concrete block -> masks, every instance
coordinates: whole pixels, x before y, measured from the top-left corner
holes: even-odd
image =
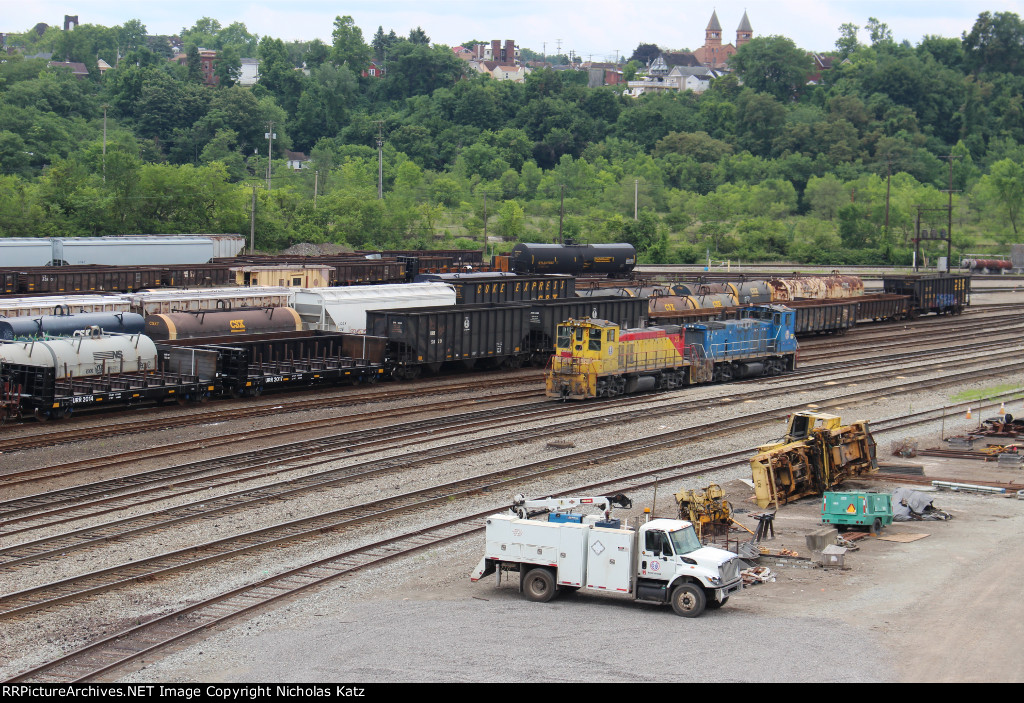
[[[809,550],[816,551],[824,550],[828,545],[834,545],[838,534],[837,528],[823,528],[806,535],[806,543]]]

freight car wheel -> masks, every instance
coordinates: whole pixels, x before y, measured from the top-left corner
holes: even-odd
[[[675,614],[685,617],[697,617],[704,611],[707,599],[702,589],[698,586],[691,583],[685,583],[676,587],[673,591],[671,597],[671,604]]]
[[[726,383],[731,382],[734,378],[734,373],[731,364],[722,364],[720,372],[720,378],[721,382]]]
[[[47,422],[50,418],[48,413],[36,407],[33,411],[33,417],[39,422]]]
[[[525,575],[523,582],[523,589],[526,596],[529,600],[537,602],[548,602],[554,597],[556,590],[554,577],[549,570],[542,568],[534,568]]]

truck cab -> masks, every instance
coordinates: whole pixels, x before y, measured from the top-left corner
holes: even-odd
[[[670,519],[655,519],[640,525],[638,539],[639,549],[636,573],[636,596],[638,600],[671,603],[677,614],[687,615],[694,610],[703,610],[705,606],[720,607],[733,592],[743,589],[739,563],[736,554],[720,549],[702,546],[690,521]]]

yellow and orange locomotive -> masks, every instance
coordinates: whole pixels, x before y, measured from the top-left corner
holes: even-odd
[[[741,309],[741,319],[625,330],[611,321],[593,319],[569,320],[558,327],[555,352],[546,375],[546,393],[548,397],[571,399],[609,397],[656,389],[672,389],[700,383],[730,381],[737,378],[778,375],[795,369],[798,346],[794,333],[794,310],[780,305],[763,305]]]

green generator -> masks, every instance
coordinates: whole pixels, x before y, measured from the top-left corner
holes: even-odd
[[[821,519],[824,524],[835,525],[841,530],[848,526],[856,526],[868,528],[875,533],[879,533],[884,526],[892,525],[893,513],[891,495],[887,493],[863,492],[826,492],[823,494]]]

